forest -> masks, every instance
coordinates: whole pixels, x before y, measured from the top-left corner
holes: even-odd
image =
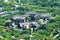
[[[60,40],[60,0],[0,0],[0,40]]]

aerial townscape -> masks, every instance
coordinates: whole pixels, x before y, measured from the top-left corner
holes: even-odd
[[[60,40],[60,0],[0,0],[0,40]]]

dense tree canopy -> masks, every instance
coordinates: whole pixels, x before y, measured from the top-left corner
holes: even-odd
[[[8,2],[5,2],[5,0],[0,0],[0,10],[2,7],[2,11],[0,11],[0,13],[3,12],[7,12],[3,15],[4,14],[0,14],[0,40],[14,40],[12,39],[17,40],[21,39],[30,40],[30,38],[33,40],[33,39],[36,40],[60,40],[60,6],[60,0],[8,0]],[[27,29],[26,27],[29,25],[24,26],[23,24],[22,28],[19,24],[20,20],[22,24],[23,20],[24,21],[23,19],[16,19],[16,20],[12,18],[14,15],[20,15],[21,16],[25,14],[25,13],[29,13],[27,12],[38,12],[39,14],[37,15],[41,14],[48,14],[46,13],[52,14],[48,17],[46,17],[46,20],[43,20],[43,19],[42,15],[41,15],[38,17],[34,18],[34,16],[29,16],[27,17],[28,21],[26,22],[30,21],[28,22],[32,22],[33,21],[34,23],[34,19],[39,25],[38,27],[34,25],[37,25],[38,24],[33,25],[35,24],[30,23],[32,24],[28,26],[30,27]],[[7,22],[5,21],[9,19],[10,20],[11,18],[11,22]],[[42,23],[43,23],[42,25],[41,22],[37,21],[40,19],[42,19]],[[7,15],[5,17],[5,14],[9,14]],[[34,31],[31,33],[31,32],[33,29]],[[55,38],[54,37],[57,35],[58,36]],[[13,27],[17,26],[16,27],[16,28]],[[47,23],[46,22],[47,19]],[[45,22],[46,24],[44,24]],[[59,34],[59,35],[58,35],[56,34]],[[14,24],[15,23],[17,24]]]

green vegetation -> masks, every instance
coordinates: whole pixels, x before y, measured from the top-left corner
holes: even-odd
[[[20,39],[31,40],[29,39],[34,40],[60,40],[60,0],[8,0],[8,2],[5,2],[5,0],[0,0],[0,7],[3,9],[0,11],[0,40],[18,40]],[[28,24],[25,23],[25,26],[23,25],[21,26],[23,27],[19,26],[19,22],[23,23],[25,21],[22,19],[15,19],[17,20],[11,18],[16,15],[21,15],[19,16],[27,14],[30,12],[37,12],[37,15],[39,12],[40,15],[38,17],[34,18],[34,16],[30,17],[32,16],[26,16],[28,17],[24,20],[28,20]],[[29,28],[25,28],[28,27],[26,25],[28,25],[33,19],[33,23],[34,21],[38,21],[36,22],[40,24],[40,25],[36,27],[35,25],[31,24],[30,23]],[[46,14],[48,13],[51,15],[47,17],[46,16],[46,21],[44,18],[44,16],[43,18],[41,14]],[[2,13],[1,15],[1,12],[6,12],[4,13],[6,14]],[[7,22],[5,21],[10,20]],[[10,21],[11,19],[11,23]],[[33,28],[33,32],[32,30]],[[43,20],[40,20],[41,19]]]

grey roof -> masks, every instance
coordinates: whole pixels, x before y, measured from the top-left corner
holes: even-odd
[[[34,26],[39,26],[41,24],[37,23],[39,22],[33,21],[30,23],[36,25]]]
[[[24,19],[29,15],[15,15],[11,18],[16,19]]]
[[[19,18],[24,19],[29,15],[23,15]]]
[[[36,25],[34,26],[39,26],[40,24],[39,23],[34,21],[35,22],[24,22],[19,24],[24,25],[26,26],[32,24]]]

